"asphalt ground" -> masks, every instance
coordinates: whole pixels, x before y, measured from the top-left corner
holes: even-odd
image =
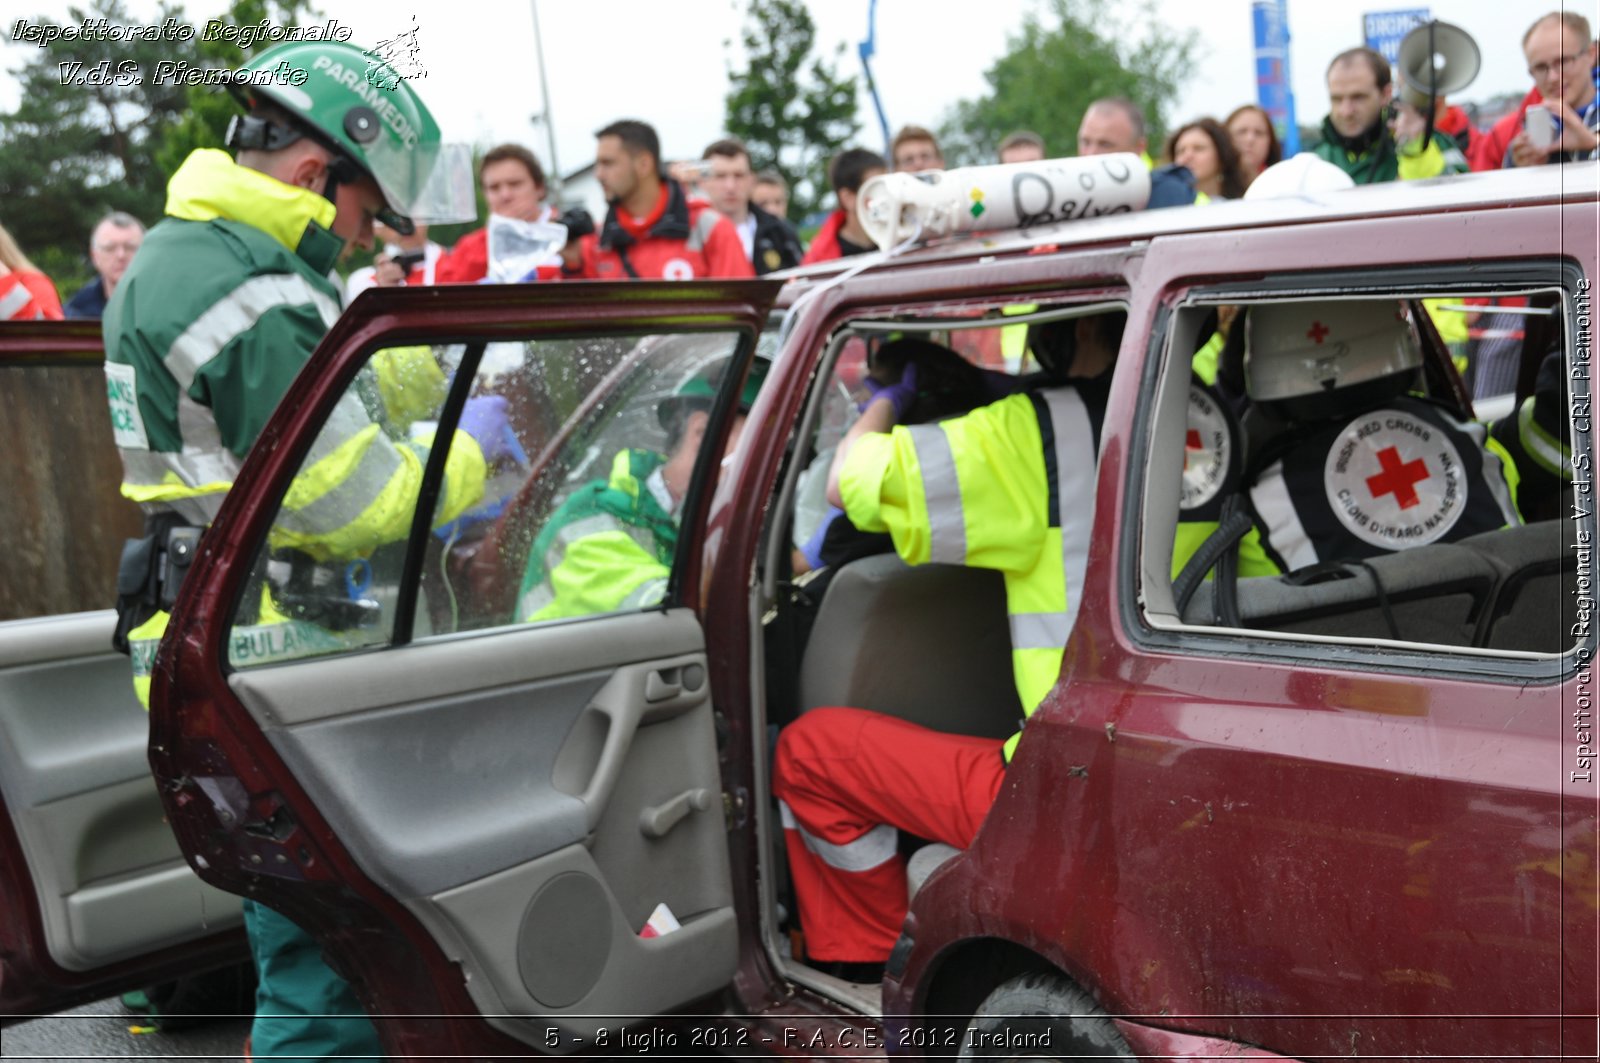
[[[251,1021],[249,1016],[219,1018],[173,1032],[134,1033],[147,1020],[125,1008],[117,997],[49,1016],[37,1018],[0,1029],[0,1059],[65,1060],[182,1059],[197,1061],[241,1061],[242,1051]]]

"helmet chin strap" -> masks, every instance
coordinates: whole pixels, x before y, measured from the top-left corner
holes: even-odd
[[[327,164],[325,170],[325,183],[320,195],[331,203],[337,203],[337,193],[340,185],[352,183],[360,177],[359,170],[348,160],[340,156],[334,156]]]

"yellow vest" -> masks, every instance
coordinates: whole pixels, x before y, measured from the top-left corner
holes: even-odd
[[[939,562],[995,569],[1004,576],[1013,653],[1014,678],[1025,713],[1030,716],[1058,679],[1064,650],[1079,608],[1093,520],[1096,464],[1096,435],[1084,402],[1074,389],[1064,387],[1010,397],[939,424],[896,427],[891,433],[865,435],[856,441],[841,472],[840,487],[846,513],[860,530],[890,533],[897,552],[908,564]],[[1008,760],[1021,734],[1005,743]]]

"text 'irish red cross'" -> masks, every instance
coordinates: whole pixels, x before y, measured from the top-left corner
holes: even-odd
[[[1397,503],[1402,510],[1410,508],[1421,502],[1414,485],[1430,477],[1426,464],[1421,458],[1402,463],[1397,447],[1391,446],[1379,451],[1376,455],[1383,471],[1379,474],[1367,478],[1366,483],[1375,499],[1387,494],[1394,494]]]
[[[1314,322],[1310,329],[1306,335],[1314,341],[1317,345],[1321,345],[1324,340],[1331,330],[1318,320]]]

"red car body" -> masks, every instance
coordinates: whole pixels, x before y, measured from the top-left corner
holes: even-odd
[[[773,302],[788,312],[781,352],[733,461],[683,521],[677,600],[703,629],[712,702],[724,727],[717,753],[739,953],[724,989],[661,1016],[638,1011],[616,1037],[627,1047],[759,1054],[942,1056],[971,1038],[965,1025],[999,984],[1035,972],[1086,990],[1140,1058],[1369,1056],[1593,1057],[1596,1051],[1600,819],[1587,720],[1593,638],[1574,598],[1572,651],[1540,658],[1440,653],[1403,642],[1369,645],[1247,637],[1153,619],[1142,555],[1156,387],[1168,331],[1198,294],[1219,302],[1303,289],[1340,293],[1388,283],[1431,295],[1430,268],[1467,291],[1470,271],[1562,288],[1580,345],[1589,342],[1587,288],[1600,267],[1594,166],[1553,174],[1477,175],[1306,200],[1161,212],[932,245],[831,283],[839,265],[801,272],[789,282],[489,287],[364,295],[334,328],[265,429],[190,575],[157,662],[149,750],[162,801],[183,852],[206,882],[274,904],[315,934],[363,996],[394,1058],[555,1048],[489,1020],[462,975],[461,949],[369,873],[239,695],[226,655],[234,609],[279,499],[332,406],[376,344],[715,328],[761,331]],[[808,975],[777,950],[771,903],[773,834],[766,806],[761,656],[750,614],[761,536],[830,337],[855,321],[989,306],[997,301],[1120,300],[1130,314],[1102,435],[1092,551],[1079,615],[1057,686],[1031,718],[998,800],[970,849],[942,866],[917,893],[882,989],[882,1006]],[[8,820],[0,821],[0,999],[11,1012],[31,1012],[150,973],[148,965],[75,976],[50,963],[22,848]],[[372,664],[402,668],[410,630]],[[1575,379],[1574,422],[1594,391],[1588,376]],[[1575,547],[1594,533],[1590,514],[1569,519]]]

